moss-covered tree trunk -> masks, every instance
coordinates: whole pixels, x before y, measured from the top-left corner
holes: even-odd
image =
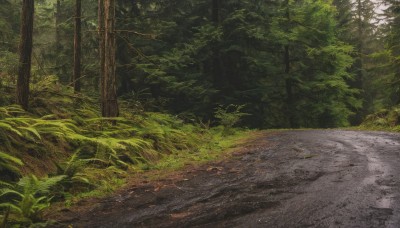
[[[75,18],[74,39],[74,65],[72,83],[73,81],[74,92],[80,92],[81,88],[80,77],[81,79],[81,0],[76,0],[75,5]]]
[[[104,30],[102,33],[104,41],[104,47],[103,51],[104,59],[104,64],[100,67],[103,67],[102,71],[101,90],[101,95],[102,117],[117,117],[119,113],[116,90],[116,45],[115,22],[115,0],[104,0],[104,6],[103,10],[104,14],[103,20]]]
[[[18,75],[16,93],[16,100],[17,104],[21,105],[25,110],[28,109],[29,87],[29,82],[31,74],[31,62],[33,34],[34,8],[34,0],[23,0],[22,6],[21,25],[20,35],[19,54],[19,58]]]

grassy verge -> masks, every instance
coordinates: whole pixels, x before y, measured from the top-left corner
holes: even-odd
[[[376,113],[367,116],[366,118],[360,126],[354,128],[354,129],[359,130],[366,130],[381,131],[400,132],[400,107],[394,107],[390,109],[384,109]]]
[[[100,198],[105,197],[111,194],[116,190],[131,182],[150,181],[157,181],[166,177],[178,171],[181,171],[188,167],[197,166],[229,157],[232,151],[244,143],[248,139],[254,137],[254,131],[236,129],[231,135],[224,135],[220,128],[213,128],[209,130],[210,134],[208,140],[200,145],[199,146],[194,153],[188,150],[177,153],[163,155],[160,159],[149,163],[134,167],[123,177],[118,177],[114,176],[110,178],[106,178],[108,182],[103,182],[102,186],[91,191],[83,192],[73,195],[69,195],[67,200],[62,205],[58,204],[57,207],[68,207],[73,205],[83,199],[88,198]]]
[[[170,170],[172,171],[180,169],[187,165],[195,164],[199,164],[219,159],[227,150],[234,147],[247,137],[245,135],[249,131],[239,130],[236,129],[232,134],[228,135],[223,135],[221,130],[217,128],[213,129],[210,129],[210,140],[199,147],[198,153],[191,153],[187,151],[184,153],[170,154],[172,155],[165,156],[152,166],[152,169],[161,170]]]
[[[140,109],[122,105],[121,116],[117,118],[107,119],[100,117],[98,103],[87,97],[73,94],[68,88],[59,87],[57,83],[46,83],[47,86],[37,87],[42,89],[32,91],[33,95],[31,110],[27,113],[16,106],[0,106],[0,227],[17,225],[29,226],[43,222],[42,212],[54,202],[65,202],[66,207],[83,198],[105,196],[123,185],[128,177],[151,170],[158,170],[163,173],[180,169],[188,164],[197,164],[218,159],[224,150],[228,149],[247,135],[247,131],[232,128],[232,122],[222,127],[210,128],[200,124],[185,122],[175,116],[153,112],[144,112]],[[231,113],[221,112],[221,118]],[[239,111],[234,115],[240,115]]]

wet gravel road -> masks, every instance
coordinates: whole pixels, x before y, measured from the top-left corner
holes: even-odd
[[[400,227],[400,134],[373,132],[330,130],[305,130],[303,131],[289,131],[263,136],[250,143],[242,152],[238,153],[230,160],[207,165],[186,171],[181,177],[129,187],[110,198],[87,203],[94,204],[84,209],[73,208],[57,213],[49,217],[61,220],[55,227],[66,227],[71,224],[75,227],[286,227],[358,227],[362,228],[373,227]]]

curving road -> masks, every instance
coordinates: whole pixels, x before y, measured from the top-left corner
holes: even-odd
[[[75,227],[286,227],[400,227],[400,134],[389,133],[333,130],[306,130],[302,131],[289,131],[266,135],[254,141],[243,151],[237,154],[231,160],[200,167],[186,172],[178,178],[167,179],[156,183],[133,186],[120,192],[114,197],[93,202],[93,206],[88,207],[84,210],[75,208],[55,214],[51,217],[62,220],[55,227],[65,227],[71,224]]]

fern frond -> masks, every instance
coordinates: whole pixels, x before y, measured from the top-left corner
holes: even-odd
[[[21,129],[25,130],[30,133],[36,137],[38,137],[36,138],[40,140],[42,139],[40,134],[39,133],[35,128],[31,127],[19,127],[19,129]]]
[[[23,162],[18,158],[5,153],[0,151],[0,160],[2,160],[6,162],[12,162],[18,165],[23,165]]]
[[[0,187],[4,187],[11,188],[14,186],[11,184],[6,182],[0,181]]]
[[[49,192],[50,188],[54,186],[67,177],[64,175],[60,175],[58,176],[50,177],[39,181],[37,185],[36,192],[39,193],[44,194]]]
[[[22,214],[23,213],[20,207],[18,207],[18,206],[11,203],[0,203],[0,208],[4,208],[5,209],[10,208],[11,211],[18,214]]]
[[[6,170],[18,175],[20,174],[20,170],[18,166],[22,166],[23,164],[23,162],[18,158],[5,153],[0,151],[0,171],[2,171]]]
[[[9,131],[14,133],[17,134],[17,135],[22,137],[23,136],[22,133],[15,128],[9,124],[4,122],[0,122],[0,130],[3,129],[6,131]]]
[[[5,195],[11,194],[15,196],[17,196],[23,198],[24,196],[24,195],[17,191],[10,188],[3,188],[1,189],[0,190],[0,197],[3,197]]]

